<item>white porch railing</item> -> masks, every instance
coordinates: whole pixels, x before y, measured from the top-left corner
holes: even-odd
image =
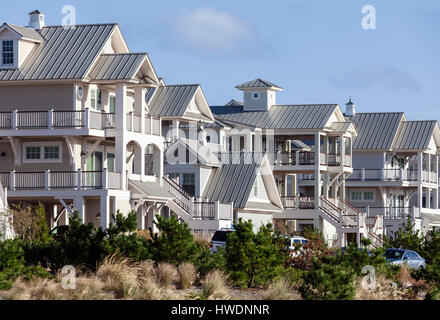
[[[121,189],[121,182],[120,173],[108,172],[107,170],[99,171],[84,171],[80,170],[76,171],[53,171],[47,170],[43,172],[18,172],[12,171],[8,173],[0,173],[0,183],[11,191],[20,190],[28,190],[39,189],[43,190],[62,189],[75,189],[79,190],[84,189]]]
[[[347,180],[354,181],[369,181],[367,180],[376,181],[418,181],[418,173],[416,169],[403,169],[398,168],[394,169],[354,169],[352,175]],[[427,177],[429,175],[424,175]]]

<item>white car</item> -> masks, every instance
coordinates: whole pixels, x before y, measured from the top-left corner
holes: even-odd
[[[302,247],[307,244],[308,240],[307,239],[303,237],[295,236],[296,237],[292,237],[288,238],[289,244],[288,242],[289,248],[289,250],[292,257],[297,257],[301,254],[303,250]],[[298,250],[298,245],[300,245],[300,247]]]

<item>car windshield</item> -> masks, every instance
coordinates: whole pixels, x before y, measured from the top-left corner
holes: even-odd
[[[217,231],[214,235],[212,239],[212,241],[221,242],[226,242],[227,240],[227,235],[231,232],[229,231]]]
[[[404,251],[398,250],[387,250],[385,254],[385,257],[388,259],[392,259],[401,260],[404,254]]]

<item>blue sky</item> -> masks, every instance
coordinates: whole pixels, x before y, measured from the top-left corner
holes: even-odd
[[[0,10],[0,20],[23,25],[28,23],[27,13],[37,8],[46,13],[46,24],[57,25],[63,20],[62,7],[69,4],[75,6],[78,24],[118,22],[132,52],[148,52],[158,74],[169,84],[200,83],[211,105],[223,105],[232,98],[241,100],[241,93],[234,88],[237,84],[259,77],[270,81],[284,88],[278,95],[278,104],[339,103],[342,107],[351,95],[359,112],[405,111],[409,120],[440,119],[440,0],[402,0],[398,1],[362,0],[296,0],[253,1],[243,0],[191,0],[183,1],[171,0],[151,1],[147,0],[103,1],[39,1],[21,0],[9,2],[6,10]],[[376,30],[364,30],[361,25],[364,5],[373,5],[376,9]]]

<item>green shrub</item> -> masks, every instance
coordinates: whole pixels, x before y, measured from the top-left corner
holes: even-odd
[[[249,288],[256,286],[267,285],[269,281],[280,275],[284,267],[288,257],[288,251],[284,237],[278,234],[274,234],[272,225],[262,226],[256,235],[253,231],[253,226],[251,221],[243,222],[241,218],[235,227],[235,231],[228,236],[226,250],[226,267],[230,275],[231,279],[236,285]]]
[[[177,267],[184,262],[193,262],[195,256],[200,252],[200,248],[196,243],[190,229],[186,223],[181,223],[174,217],[167,219],[160,216],[156,216],[157,221],[155,223],[160,232],[155,234],[150,230],[152,240],[149,241],[152,259],[157,262],[167,262],[173,264]]]
[[[354,284],[356,272],[351,267],[344,265],[338,265],[338,257],[324,257],[321,262],[315,259],[314,266],[311,270],[304,273],[301,286],[299,288],[300,293],[304,299],[317,300],[350,300],[354,298],[355,292],[355,288]]]
[[[17,278],[21,277],[27,280],[29,280],[35,277],[48,277],[49,275],[44,269],[39,266],[34,266],[26,267],[20,240],[7,240],[0,243],[0,290],[8,290]]]

